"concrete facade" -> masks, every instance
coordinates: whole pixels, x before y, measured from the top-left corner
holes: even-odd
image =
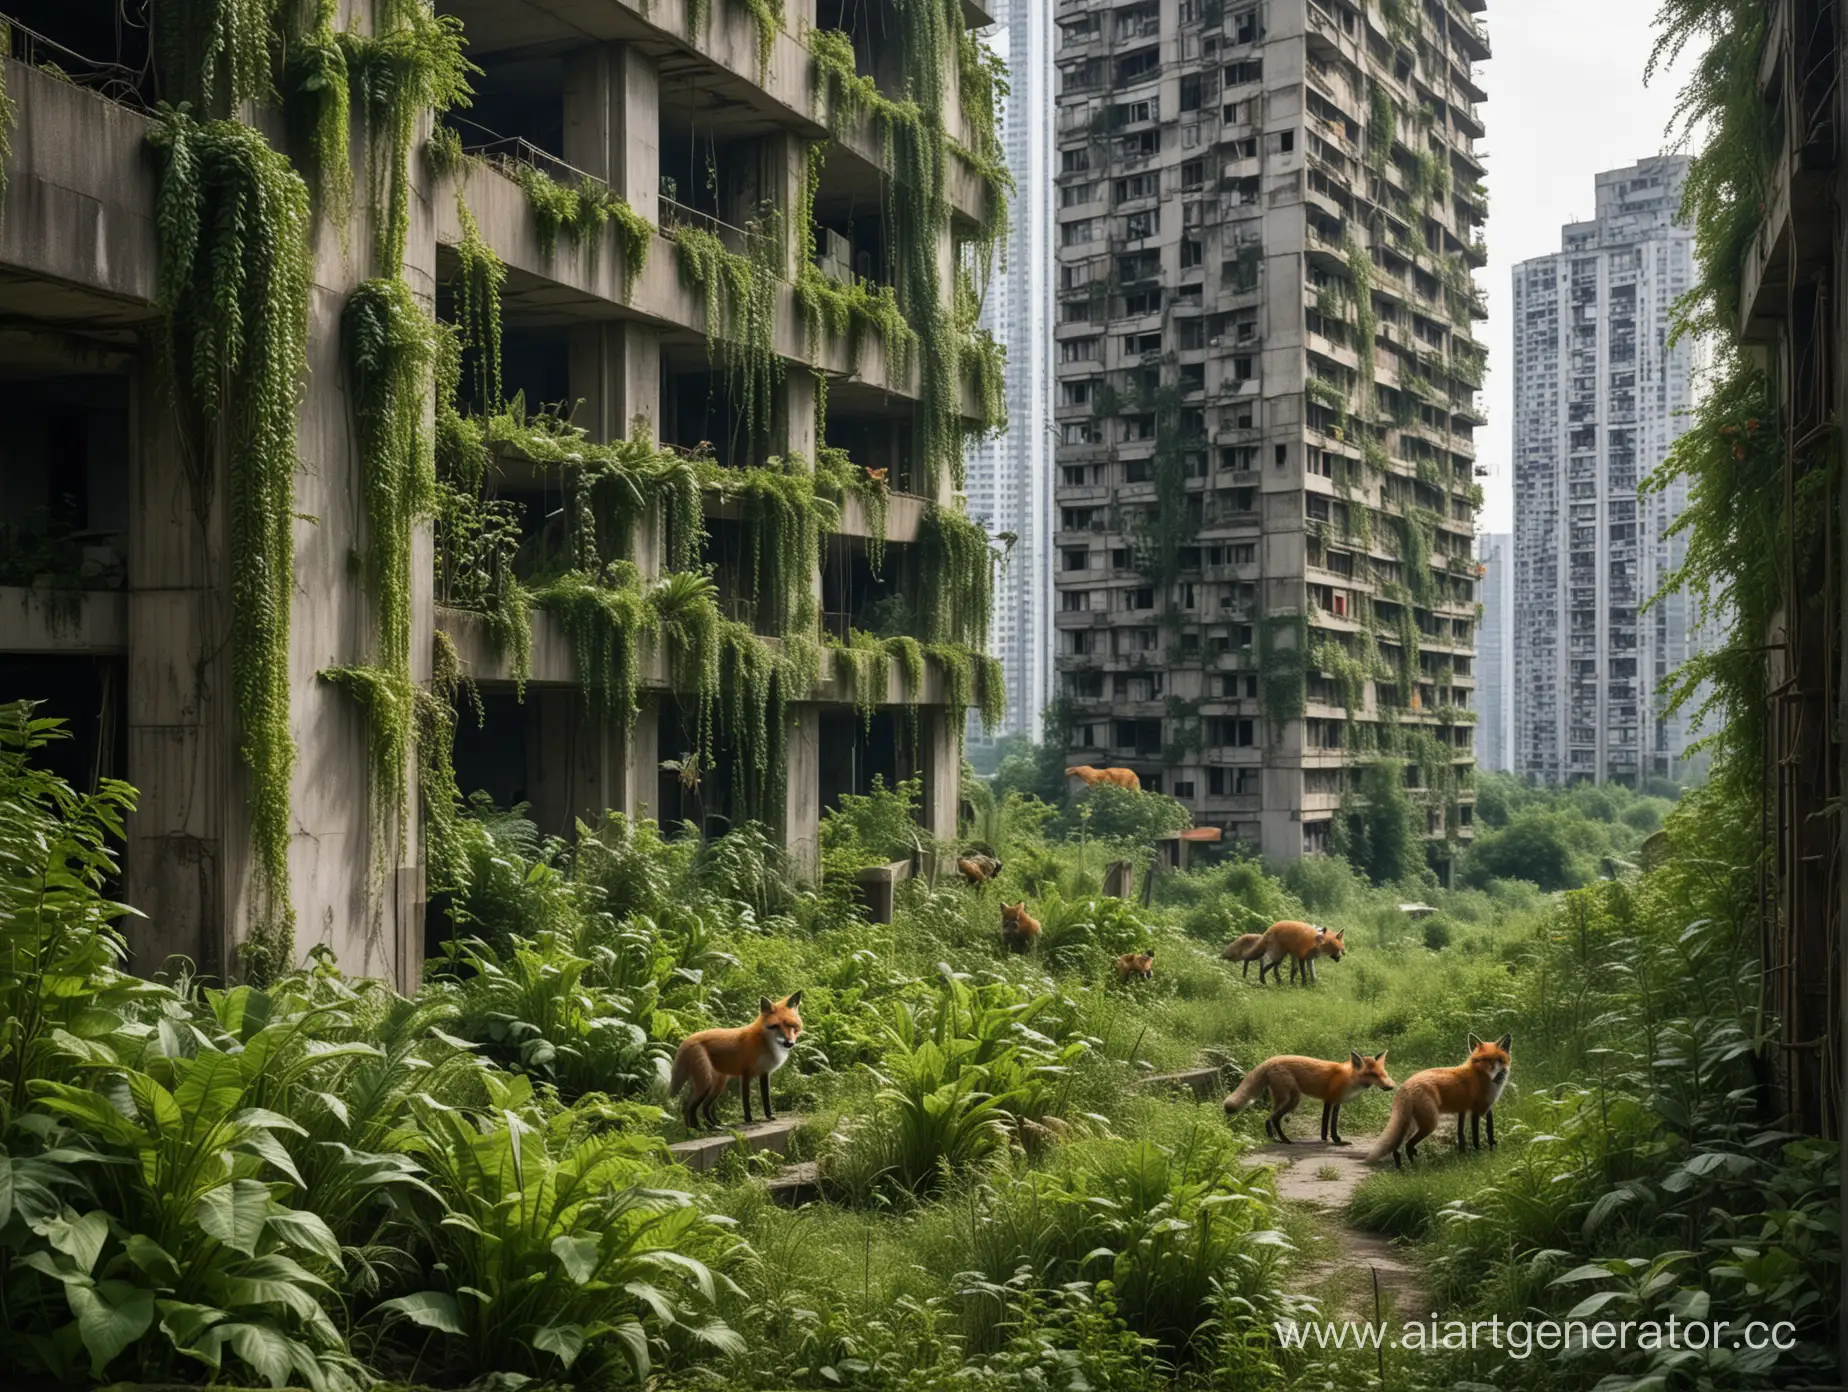
[[[1515,338],[1514,771],[1551,785],[1577,781],[1637,783],[1684,772],[1691,710],[1668,715],[1661,686],[1698,647],[1698,630],[1687,596],[1675,593],[1642,610],[1685,557],[1685,541],[1669,534],[1688,497],[1685,479],[1646,492],[1641,486],[1686,428],[1699,349],[1690,339],[1671,343],[1673,306],[1694,281],[1693,232],[1677,224],[1688,159],[1666,155],[1597,175],[1595,219],[1564,227],[1561,252],[1518,264],[1513,274]]]
[[[1510,772],[1513,749],[1513,538],[1511,533],[1484,533],[1478,539],[1477,557],[1482,568],[1481,588],[1483,611],[1477,639],[1478,704],[1478,736],[1477,755],[1479,767],[1496,772]]]
[[[37,509],[77,536],[85,568],[0,584],[0,699],[41,698],[82,732],[74,774],[119,773],[141,789],[124,851],[125,897],[147,916],[127,925],[137,970],[154,971],[175,954],[219,978],[236,971],[251,922],[252,855],[238,723],[229,688],[229,594],[224,480],[203,476],[181,443],[157,365],[155,179],[146,145],[153,97],[105,61],[68,83],[8,60],[5,83],[17,110],[0,238],[0,391],[16,388],[58,415],[0,444],[0,493],[15,516]],[[761,203],[794,208],[809,142],[830,140],[830,119],[801,36],[818,22],[813,0],[794,0],[760,63],[759,30],[743,7],[717,6],[696,42],[680,0],[536,8],[487,0],[438,5],[464,22],[479,76],[475,113],[518,123],[519,157],[606,183],[658,228],[699,216],[722,228]],[[339,322],[350,293],[372,269],[364,193],[345,233],[318,219],[295,498],[290,730],[296,750],[289,857],[296,957],[325,945],[346,971],[415,986],[426,948],[425,847],[414,795],[399,852],[376,846],[367,806],[367,729],[357,704],[317,674],[367,658],[375,618],[360,574],[366,527]],[[403,277],[426,310],[444,314],[466,209],[506,267],[506,371],[534,402],[567,398],[594,442],[624,438],[638,425],[667,444],[698,444],[683,407],[711,378],[703,296],[682,284],[670,237],[656,233],[644,275],[625,288],[617,249],[544,248],[513,169],[474,161],[458,176],[436,177],[422,155],[428,112],[410,161],[411,215]],[[463,786],[526,802],[545,832],[561,834],[611,808],[669,819],[662,759],[682,701],[662,652],[648,653],[642,715],[628,732],[591,721],[570,643],[551,614],[533,613],[533,669],[520,702],[510,665],[486,638],[479,616],[437,604],[432,523],[413,529],[411,677],[428,683],[438,633],[452,640],[488,715],[480,730],[466,714],[456,750]],[[956,835],[961,722],[948,714],[945,676],[933,659],[915,690],[894,662],[878,735],[865,735],[840,673],[827,660],[808,700],[790,705],[782,837],[800,874],[819,873],[819,817],[842,792],[864,791],[873,772],[922,779],[925,831],[945,841]],[[778,449],[815,457],[817,375],[830,383],[831,427],[852,442],[854,462],[891,467],[901,485],[920,414],[917,363],[892,380],[876,335],[854,360],[843,342],[810,343],[787,278],[775,285]],[[822,226],[877,203],[888,169],[869,118],[841,125],[814,203]],[[946,478],[935,496],[891,492],[885,572],[856,601],[866,605],[915,578],[918,533],[930,505],[953,506]],[[727,176],[717,215],[671,204],[663,159],[699,147]],[[942,265],[979,222],[984,189],[961,161],[951,161]],[[813,582],[862,564],[871,528],[864,508],[850,498]],[[558,482],[509,466],[496,485],[542,523]],[[642,526],[633,557],[646,577],[658,575],[665,550],[658,519]],[[708,526],[736,521],[736,507],[707,494]],[[62,443],[89,434],[90,462]],[[962,131],[953,91],[946,103],[953,135]],[[88,30],[57,37],[74,49]]]
[[[1399,761],[1433,840],[1453,843],[1470,835],[1476,589],[1472,543],[1479,496],[1473,439],[1483,358],[1472,327],[1486,313],[1470,274],[1485,262],[1475,64],[1489,56],[1475,1],[1423,7],[1317,0],[1208,4],[1060,5],[1059,208],[1057,659],[1074,763],[1125,765],[1190,806],[1196,818],[1282,859],[1320,852],[1338,838],[1337,818],[1362,816],[1355,771],[1382,758]]]

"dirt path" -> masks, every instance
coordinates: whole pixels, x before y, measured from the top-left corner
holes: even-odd
[[[1381,1306],[1388,1318],[1417,1319],[1431,1313],[1432,1301],[1420,1271],[1387,1239],[1351,1226],[1346,1209],[1358,1185],[1374,1170],[1363,1159],[1375,1137],[1354,1135],[1349,1146],[1336,1147],[1318,1142],[1267,1145],[1247,1153],[1246,1164],[1275,1166],[1278,1197],[1308,1207],[1319,1219],[1308,1262],[1297,1279],[1306,1294],[1317,1295],[1325,1311],[1356,1319],[1374,1318],[1373,1274],[1377,1272]]]

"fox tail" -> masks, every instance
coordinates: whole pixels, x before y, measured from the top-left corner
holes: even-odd
[[[1264,1092],[1268,1084],[1269,1064],[1259,1065],[1248,1072],[1233,1092],[1224,1100],[1224,1110],[1229,1115],[1240,1113],[1252,1105]]]
[[[677,1095],[691,1083],[694,1095],[699,1096],[709,1091],[713,1073],[711,1062],[705,1050],[683,1043],[676,1052],[671,1070],[668,1091],[670,1098]]]
[[[1393,1154],[1399,1147],[1412,1127],[1411,1095],[1401,1090],[1395,1093],[1388,1123],[1366,1158],[1370,1161],[1381,1160]]]

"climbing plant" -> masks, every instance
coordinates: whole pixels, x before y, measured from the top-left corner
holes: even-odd
[[[484,241],[472,213],[458,193],[457,209],[463,235],[457,248],[457,269],[452,279],[458,348],[472,355],[474,371],[473,392],[477,408],[487,414],[499,411],[502,393],[501,350],[501,297],[506,275],[505,264]]]
[[[917,602],[921,631],[929,642],[963,644],[978,648],[986,646],[990,624],[996,557],[985,530],[964,513],[932,504],[920,523],[917,545],[919,580]]]
[[[839,507],[816,490],[816,476],[798,461],[773,458],[765,467],[716,471],[723,494],[741,501],[745,538],[744,571],[748,575],[758,621],[780,633],[791,630],[809,633],[819,619],[813,578],[819,573],[823,535],[839,527]]]
[[[602,720],[613,720],[625,731],[632,726],[637,712],[641,673],[640,648],[644,635],[652,636],[657,626],[655,610],[646,602],[638,571],[630,561],[612,561],[595,575],[571,569],[534,590],[535,604],[555,615],[572,646],[576,671],[593,715]]]
[[[350,80],[345,47],[334,25],[337,9],[336,0],[315,0],[313,21],[289,42],[285,72],[286,110],[295,140],[310,153],[322,215],[344,234],[351,208],[354,181],[350,148]]]
[[[266,99],[271,92],[271,50],[278,36],[277,22],[278,0],[194,0],[190,3],[156,4],[151,12],[155,52],[171,105],[187,104],[201,119],[227,117],[240,101]]]
[[[744,428],[747,447],[766,438],[774,418],[774,394],[783,377],[783,363],[775,342],[778,273],[781,253],[780,219],[773,208],[767,208],[745,228],[747,253],[731,252],[712,230],[683,223],[672,230],[683,285],[703,294],[705,331],[708,353],[718,355],[735,398],[738,417]]]
[[[549,258],[554,255],[561,231],[571,246],[585,249],[594,275],[608,226],[613,222],[621,245],[625,301],[631,297],[635,281],[645,269],[656,229],[624,199],[598,180],[583,175],[574,186],[561,183],[530,165],[511,162],[507,167],[524,192],[535,221],[542,251]]]
[[[1280,740],[1285,722],[1302,717],[1305,708],[1308,636],[1307,621],[1302,613],[1284,612],[1262,616],[1257,623],[1257,656],[1259,675],[1259,704],[1271,741]]]
[[[464,58],[461,23],[453,16],[435,14],[428,0],[379,0],[374,13],[374,33],[367,35],[345,30],[339,37],[367,145],[368,196],[374,224],[377,265],[384,274],[395,274],[402,263],[410,215],[409,155],[418,122],[425,112],[441,113],[470,103],[469,76],[480,71]]]
[[[414,687],[419,790],[424,816],[424,858],[428,889],[436,893],[461,887],[465,881],[466,859],[456,834],[461,798],[453,761],[455,731],[464,684],[457,652],[447,633],[439,629],[433,635],[432,679],[428,687]]]
[[[868,560],[872,574],[877,578],[882,574],[886,543],[890,496],[888,482],[884,477],[854,464],[845,450],[823,444],[819,447],[815,470],[815,483],[817,490],[840,506],[850,495],[860,502],[869,525]]]
[[[287,966],[292,960],[292,911],[289,900],[290,785],[295,753],[290,733],[289,644],[292,587],[296,408],[305,371],[310,276],[308,191],[300,178],[255,129],[235,122],[197,122],[186,110],[165,108],[149,132],[156,165],[156,218],[161,360],[202,512],[216,486],[226,499],[230,586],[230,661],[241,758],[249,777],[247,813],[255,860],[248,966],[258,973]]]

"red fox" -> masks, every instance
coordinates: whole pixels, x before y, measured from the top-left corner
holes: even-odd
[[[1258,957],[1263,941],[1263,934],[1249,933],[1238,937],[1224,949],[1222,956],[1224,960],[1242,963],[1242,976],[1248,978],[1249,968],[1252,961]]]
[[[975,853],[956,861],[958,871],[969,885],[979,887],[995,879],[1001,871],[1002,865],[995,857],[982,853]]]
[[[1090,787],[1102,784],[1110,784],[1134,791],[1140,791],[1140,777],[1132,770],[1125,768],[1098,769],[1092,766],[1068,767],[1065,771],[1068,776],[1077,776]]]
[[[1025,912],[1024,900],[1013,905],[1003,905],[1001,912],[1001,933],[1004,947],[1021,952],[1029,950],[1037,940],[1041,932],[1041,924]]]
[[[718,1127],[715,1107],[733,1076],[739,1079],[745,1125],[751,1124],[750,1081],[753,1076],[759,1081],[765,1121],[774,1119],[768,1079],[786,1061],[803,1028],[798,1009],[802,994],[799,990],[777,1003],[762,996],[758,1020],[737,1029],[710,1029],[688,1036],[678,1047],[671,1070],[669,1097],[687,1089],[682,1114],[688,1129],[697,1129],[702,1116],[707,1127]]]
[[[1282,960],[1287,956],[1291,959],[1291,981],[1297,981],[1299,970],[1304,983],[1319,982],[1315,969],[1315,958],[1324,956],[1338,962],[1345,952],[1344,931],[1333,932],[1298,921],[1281,921],[1272,925],[1261,937],[1260,985],[1268,971],[1275,975],[1280,973]]]
[[[1128,953],[1115,958],[1114,969],[1119,980],[1141,979],[1147,980],[1152,978],[1154,957],[1154,950],[1143,953]]]
[[[1388,1124],[1367,1158],[1376,1161],[1391,1153],[1396,1168],[1402,1167],[1398,1150],[1403,1143],[1407,1161],[1415,1162],[1417,1146],[1436,1129],[1441,1113],[1458,1115],[1458,1149],[1463,1147],[1463,1117],[1468,1114],[1473,1145],[1480,1149],[1480,1123],[1486,1118],[1489,1149],[1494,1150],[1493,1108],[1511,1073],[1511,1034],[1505,1034],[1495,1043],[1485,1043],[1471,1033],[1469,1059],[1461,1066],[1426,1069],[1409,1077],[1394,1098]]]
[[[1321,1139],[1338,1147],[1350,1144],[1337,1134],[1340,1107],[1372,1086],[1389,1092],[1396,1086],[1385,1069],[1386,1050],[1378,1054],[1370,1057],[1351,1051],[1349,1062],[1329,1062],[1302,1056],[1276,1056],[1253,1068],[1225,1100],[1224,1109],[1228,1116],[1244,1111],[1268,1088],[1272,1109],[1265,1123],[1266,1134],[1285,1144],[1291,1143],[1281,1124],[1306,1095],[1323,1102]]]

